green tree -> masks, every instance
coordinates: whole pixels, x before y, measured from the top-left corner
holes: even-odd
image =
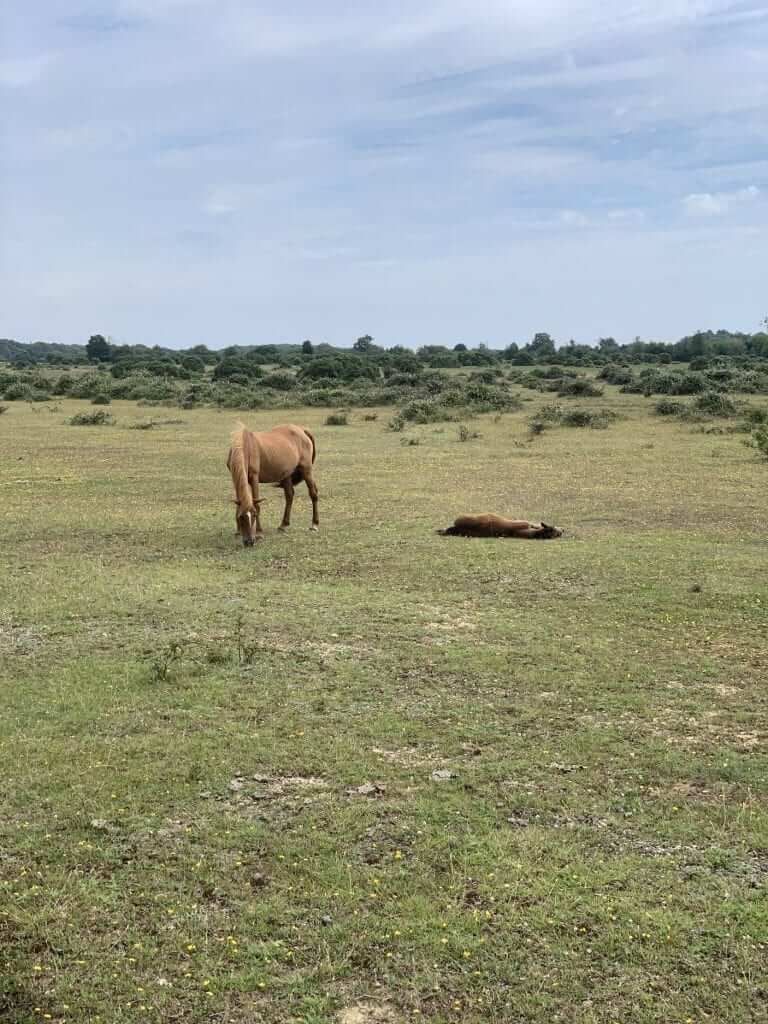
[[[373,336],[365,335],[357,339],[353,346],[354,351],[360,354],[365,354],[370,352],[375,348]]]
[[[555,354],[555,342],[547,332],[540,332],[535,334],[533,340],[527,347],[527,351],[537,360],[543,360]]]
[[[103,335],[98,334],[90,337],[86,345],[86,353],[90,362],[107,362],[111,361],[112,355],[112,349],[106,339]]]
[[[314,347],[311,341],[307,338],[302,344],[301,348],[302,354],[310,356],[314,354]]]

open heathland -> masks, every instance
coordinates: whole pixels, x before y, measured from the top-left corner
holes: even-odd
[[[654,386],[621,394],[618,378],[585,395],[523,389],[509,405],[467,420],[440,421],[424,403],[389,430],[393,409],[345,410],[346,426],[327,425],[327,407],[241,413],[253,430],[295,421],[317,436],[321,531],[312,535],[307,490],[298,487],[290,534],[277,533],[283,493],[263,488],[266,541],[246,551],[238,540],[225,458],[236,413],[209,408],[149,409],[113,396],[107,415],[66,396],[52,404],[13,399],[0,420],[0,670],[3,680],[0,731],[0,1019],[11,1024],[51,1021],[210,1024],[481,1022],[680,1024],[764,1020],[768,998],[768,592],[768,465],[730,418],[704,420],[657,414]],[[471,540],[436,535],[462,513],[487,511],[554,524],[566,532],[553,541]],[[764,411],[767,398],[759,393],[736,401]]]

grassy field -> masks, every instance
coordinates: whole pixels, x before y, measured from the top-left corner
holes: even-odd
[[[525,424],[538,396],[520,413],[471,421],[482,437],[459,444],[456,424],[421,426],[396,434],[355,412],[348,427],[325,427],[325,410],[278,415],[310,427],[318,436],[321,533],[312,535],[307,491],[298,490],[290,536],[277,533],[283,494],[268,490],[265,543],[245,551],[236,538],[225,460],[232,414],[111,405],[115,426],[71,428],[64,419],[86,403],[12,407],[0,419],[0,669],[3,678],[0,729],[0,1019],[11,1024],[45,1021],[400,1024],[405,1021],[690,1024],[768,1020],[768,762],[766,736],[768,661],[768,468],[733,435],[702,433],[648,414],[649,400],[610,391],[595,403],[623,414],[609,430],[554,429],[530,440]],[[560,542],[470,541],[435,535],[460,512],[485,510],[546,520],[566,529]],[[274,412],[245,416],[254,429],[275,424]],[[150,418],[175,421],[147,430],[126,429]]]

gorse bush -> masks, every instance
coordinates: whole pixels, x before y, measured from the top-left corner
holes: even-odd
[[[455,414],[449,410],[441,400],[418,399],[408,403],[401,408],[399,415],[402,420],[413,423],[421,424],[450,421],[456,418]]]
[[[74,415],[67,421],[69,425],[82,426],[91,426],[112,425],[115,421],[111,415],[103,410],[89,412],[82,412]]]
[[[738,410],[734,402],[725,395],[715,391],[707,391],[696,397],[691,404],[692,410],[701,415],[713,417],[732,417],[738,414]]]
[[[551,403],[542,407],[535,415],[535,419],[541,422],[552,424],[558,423],[562,420],[563,412],[562,407],[555,403]]]
[[[326,426],[343,426],[348,425],[348,417],[346,413],[335,413],[327,415],[325,422]]]
[[[603,390],[587,378],[580,377],[578,378],[562,380],[560,383],[557,391],[558,397],[598,397],[603,394]]]
[[[610,384],[622,386],[631,385],[635,379],[632,370],[627,367],[614,364],[608,364],[598,372],[597,378],[605,381]]]
[[[529,419],[529,428],[532,435],[540,434],[549,427],[559,425],[576,428],[605,429],[618,418],[616,413],[609,410],[596,410],[574,409],[564,410],[559,404],[550,404],[543,407]]]
[[[768,425],[768,409],[749,408],[744,411],[744,417],[746,422],[751,425],[757,426],[764,425]]]
[[[768,427],[758,427],[752,435],[752,446],[768,461]]]
[[[109,394],[98,394],[93,397],[92,402],[93,405],[110,405],[112,400]]]
[[[679,417],[684,416],[687,412],[688,408],[687,404],[673,399],[664,398],[655,403],[654,410],[656,414],[664,416],[672,416]]]
[[[561,418],[562,425],[567,427],[599,429],[605,429],[618,418],[615,412],[607,410],[599,410],[595,411],[579,409],[575,409],[564,412]]]

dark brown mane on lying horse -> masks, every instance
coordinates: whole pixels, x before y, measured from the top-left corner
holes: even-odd
[[[498,515],[486,513],[477,515],[466,515],[458,517],[452,526],[436,532],[445,536],[453,536],[491,538],[499,537],[533,539],[554,539],[562,536],[562,530],[544,523],[534,523],[524,520],[513,520]]]
[[[227,464],[235,490],[237,510],[236,514],[237,528],[245,545],[250,546],[264,537],[260,522],[259,507],[263,500],[259,496],[259,483],[274,484],[282,488],[285,495],[285,507],[280,529],[284,531],[290,526],[290,514],[294,496],[294,486],[303,480],[307,486],[312,503],[312,530],[317,530],[319,525],[318,508],[318,492],[313,476],[313,466],[316,456],[316,447],[313,435],[305,428],[291,424],[278,426],[269,431],[253,433],[240,423],[232,435]]]

